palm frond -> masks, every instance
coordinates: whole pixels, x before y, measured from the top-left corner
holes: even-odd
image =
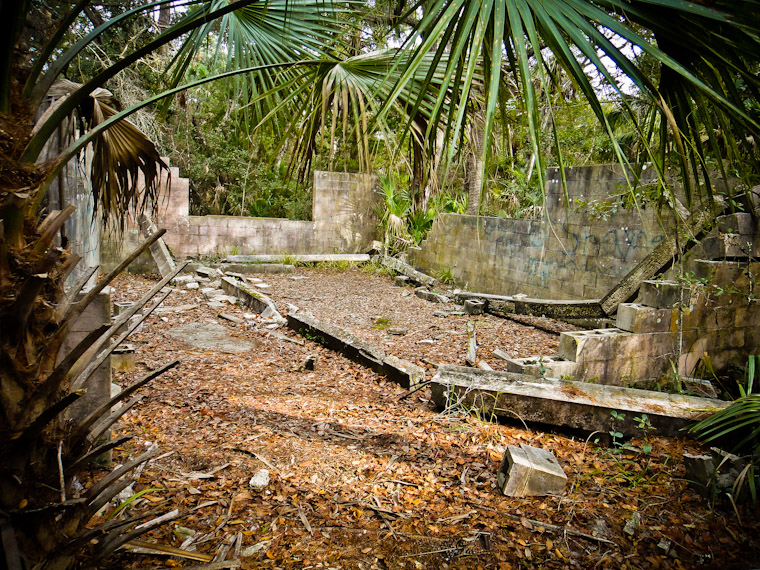
[[[709,2],[709,6],[686,0],[598,0],[438,0],[425,6],[425,15],[405,47],[412,51],[387,103],[392,104],[416,72],[423,58],[430,54],[442,60],[447,59],[446,77],[463,77],[458,101],[466,101],[474,86],[471,71],[479,57],[484,59],[485,136],[487,141],[492,132],[504,62],[508,63],[518,82],[535,152],[540,132],[537,89],[531,71],[538,68],[539,89],[551,90],[551,80],[543,70],[546,50],[550,51],[588,103],[610,138],[620,162],[628,162],[617,144],[603,110],[603,101],[611,95],[621,98],[632,88],[656,107],[662,129],[659,149],[651,148],[650,160],[656,161],[662,180],[668,155],[676,159],[687,187],[691,187],[695,177],[704,176],[707,157],[720,151],[708,136],[708,146],[700,144],[703,134],[716,130],[716,122],[731,126],[720,133],[727,141],[724,147],[739,148],[741,141],[760,135],[760,114],[757,110],[759,83],[757,73],[760,60],[760,3],[755,0]],[[461,105],[448,128],[459,132],[466,117]],[[640,57],[651,58],[661,75],[651,79]],[[435,112],[429,128],[434,129],[445,118]],[[637,131],[648,132],[630,112]],[[544,171],[539,159],[539,176]],[[599,88],[606,84],[608,93]],[[742,92],[733,86],[741,84]]]
[[[139,211],[156,201],[161,171],[169,167],[164,163],[154,145],[134,124],[126,119],[118,122],[95,138],[92,144],[93,149],[90,166],[92,189],[96,205],[107,217],[116,218],[123,224],[130,206],[135,205]],[[115,116],[119,112],[118,103],[109,91],[100,88],[93,91],[87,105],[80,106],[79,110],[88,130],[94,128]],[[66,79],[58,79],[48,93],[60,102],[82,86]],[[44,114],[40,122],[46,120]]]
[[[287,82],[295,73],[288,70],[278,72],[267,70],[268,65],[317,59],[328,54],[340,42],[341,32],[347,25],[343,17],[351,3],[335,3],[330,0],[258,0],[227,14],[217,22],[211,22],[194,30],[185,40],[170,65],[173,70],[170,79],[170,87],[178,85],[185,75],[204,44],[213,53],[212,64],[226,71],[244,68],[260,67],[263,71],[253,74],[247,74],[236,79],[237,94],[245,100],[254,101],[249,107],[256,121],[264,117],[279,100],[275,97],[259,97],[263,92],[278,93],[273,89],[278,82]],[[199,11],[217,10],[230,4],[230,0],[213,0],[187,14],[186,19],[193,19]]]

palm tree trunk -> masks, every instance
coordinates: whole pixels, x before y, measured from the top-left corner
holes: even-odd
[[[480,210],[480,206],[483,183],[483,177],[484,165],[483,161],[484,145],[484,115],[482,110],[477,110],[474,114],[469,126],[470,149],[467,158],[465,176],[467,182],[468,202],[466,213],[470,215],[478,215]]]

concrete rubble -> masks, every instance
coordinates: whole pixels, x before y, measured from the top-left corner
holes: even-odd
[[[422,286],[435,287],[439,282],[433,277],[417,270],[410,265],[399,259],[388,256],[379,256],[380,263],[385,266],[402,275],[407,277],[411,281]]]
[[[228,294],[236,296],[246,306],[261,314],[263,318],[273,319],[284,324],[285,320],[279,312],[271,299],[262,293],[251,288],[240,280],[230,277],[222,277],[222,287]]]
[[[562,492],[567,482],[567,477],[553,453],[546,450],[522,444],[518,447],[513,445],[507,446],[497,476],[497,483],[502,493],[507,496],[514,497],[557,495]]]

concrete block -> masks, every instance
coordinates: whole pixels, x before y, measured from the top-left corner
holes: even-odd
[[[757,225],[751,213],[747,212],[736,213],[718,216],[716,222],[718,232],[725,234],[738,234],[751,235],[757,232]]]
[[[677,327],[677,321],[678,315],[677,311],[670,309],[659,309],[635,303],[623,303],[618,306],[616,321],[616,327],[622,330],[636,333],[659,332],[675,331]]]
[[[130,344],[122,344],[115,348],[111,355],[111,370],[117,372],[132,372],[136,369],[135,358],[135,347]]]
[[[415,289],[415,295],[420,298],[429,302],[438,303],[446,303],[451,302],[449,298],[445,296],[428,290],[423,287],[419,287]]]
[[[72,325],[69,334],[64,342],[58,357],[60,361],[84,339],[89,333],[105,324],[109,324],[111,320],[111,292],[110,287],[106,287],[90,304]],[[66,416],[80,420],[86,417],[104,403],[110,399],[111,387],[111,364],[109,356],[104,362],[87,381],[83,387],[87,392],[66,410]]]
[[[400,287],[404,287],[411,284],[411,281],[409,277],[404,275],[396,275],[394,278],[394,285]]]
[[[556,495],[562,492],[567,482],[567,477],[553,454],[546,450],[521,444],[520,448],[509,444],[505,453],[497,475],[497,482],[503,494],[513,497]]]
[[[691,302],[691,293],[689,289],[674,281],[662,280],[646,280],[642,282],[640,293],[640,303],[646,306],[663,309],[671,309],[679,306],[688,306]]]
[[[486,301],[481,301],[469,299],[470,300],[465,300],[464,307],[466,313],[470,315],[476,315],[483,314],[487,307]]]

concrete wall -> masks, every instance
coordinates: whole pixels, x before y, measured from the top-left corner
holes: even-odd
[[[669,230],[671,222],[661,219],[653,209],[592,208],[587,204],[610,205],[610,196],[621,193],[627,185],[622,168],[616,165],[566,168],[567,200],[564,195],[558,167],[547,169],[546,205],[542,220],[510,219],[449,214],[439,217],[420,249],[411,251],[409,261],[423,271],[434,275],[441,270],[450,270],[457,283],[473,291],[511,295],[521,293],[548,299],[590,299],[602,297],[638,262],[658,245]]]
[[[167,229],[164,239],[174,257],[221,256],[233,253],[252,254],[363,253],[369,249],[377,233],[377,218],[374,209],[380,197],[375,188],[376,178],[370,175],[318,171],[314,173],[313,221],[298,221],[276,218],[260,218],[225,216],[189,216],[189,180],[179,177],[178,168],[171,168],[171,191],[164,182],[159,198],[157,214],[153,216],[157,227]],[[129,226],[124,236],[106,238],[104,265],[112,263],[140,241],[138,228],[134,224]],[[131,270],[151,270],[151,263],[143,258],[143,265],[132,266]]]

